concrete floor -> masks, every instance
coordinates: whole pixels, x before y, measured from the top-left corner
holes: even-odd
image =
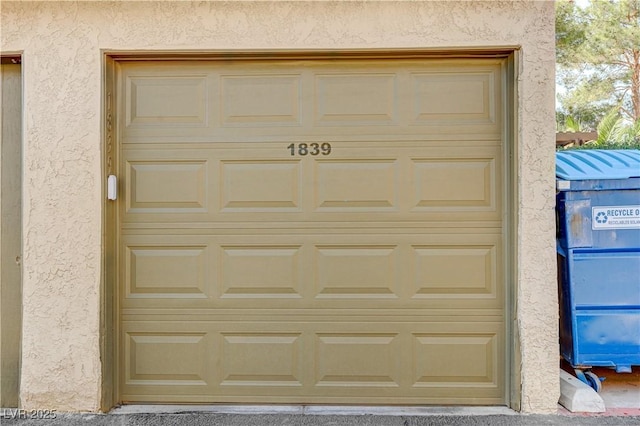
[[[521,415],[504,407],[358,407],[314,406],[246,406],[220,405],[200,406],[140,405],[124,406],[105,414],[58,414],[56,419],[45,420],[17,418],[6,411],[0,414],[0,424],[5,425],[99,425],[109,426],[132,425],[227,425],[231,426],[266,425],[314,425],[355,426],[360,425],[401,426],[414,425],[418,426],[447,425],[485,425],[489,426],[510,425],[556,425],[595,426],[640,425],[640,368],[635,367],[631,374],[618,374],[613,370],[605,368],[593,368],[593,372],[605,379],[600,394],[606,405],[606,413],[572,413],[560,406],[556,415]]]
[[[217,425],[232,426],[268,426],[272,425],[295,426],[416,426],[536,426],[551,425],[574,426],[607,426],[640,425],[640,417],[630,416],[611,416],[589,417],[553,415],[523,415],[517,414],[497,415],[493,414],[473,415],[450,414],[444,415],[406,415],[364,414],[360,415],[348,414],[339,415],[321,414],[228,414],[204,412],[183,412],[170,414],[163,413],[127,414],[60,414],[54,419],[45,420],[33,419],[15,419],[4,417],[1,422],[3,426],[15,425],[34,426],[40,425],[63,426],[183,426]]]
[[[599,393],[605,403],[606,413],[599,415],[617,415],[640,416],[640,367],[633,367],[632,373],[617,373],[612,369],[599,367],[595,367],[591,370],[598,376],[605,379],[602,383],[602,389]],[[578,413],[570,413],[560,405],[559,410],[559,414],[564,415],[583,415]],[[573,374],[572,370],[563,365],[563,368]],[[592,413],[588,416],[594,416]]]
[[[603,387],[600,394],[604,401],[607,408],[633,408],[640,409],[640,367],[635,367],[632,373],[617,373],[613,370],[604,368],[594,368],[592,371],[600,377],[604,377]]]

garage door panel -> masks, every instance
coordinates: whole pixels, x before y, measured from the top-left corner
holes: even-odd
[[[432,246],[413,246],[414,262],[414,298],[443,297],[496,297],[497,285],[499,278],[497,260],[497,247],[493,245],[460,245],[442,246],[434,245]]]
[[[215,263],[218,255],[214,244],[210,237],[193,235],[186,238],[182,236],[122,236],[120,251],[120,306],[152,307],[157,306],[207,306],[218,296],[217,291],[218,278],[216,274]]]
[[[207,76],[203,75],[167,75],[163,76],[132,76],[127,79],[127,115],[126,126],[137,126],[141,127],[162,126],[166,127],[176,125],[202,127],[206,126],[208,105],[210,103]]]
[[[208,164],[206,160],[192,161],[135,161],[127,162],[127,179],[129,183],[127,194],[127,210],[132,213],[192,213],[196,212],[203,213],[208,210],[208,202],[206,193]]]
[[[314,125],[318,126],[329,125],[338,127],[346,126],[388,125],[397,124],[398,119],[397,98],[397,76],[393,74],[368,73],[333,74],[315,74],[315,105],[314,109],[316,113]]]
[[[220,166],[222,187],[219,191],[221,195],[221,212],[274,212],[294,212],[302,210],[301,201],[302,196],[301,177],[302,170],[300,161],[287,160],[283,161],[267,160],[241,161],[232,161],[222,160]]]
[[[402,285],[399,269],[401,262],[398,257],[400,253],[398,246],[380,245],[315,245],[314,276],[316,283],[315,297],[325,299],[364,298],[388,298],[395,299],[399,297],[397,286]]]
[[[212,356],[207,340],[211,338],[204,332],[177,332],[126,332],[124,337],[125,347],[124,382],[126,386],[174,389],[183,389],[183,391],[201,391],[207,386],[211,379],[208,359]]]
[[[497,74],[496,70],[487,69],[480,72],[446,72],[436,71],[424,73],[412,73],[411,78],[415,95],[414,110],[413,114],[414,118],[412,124],[423,124],[432,125],[440,123],[467,125],[471,123],[491,126],[496,125],[500,100]]]
[[[217,125],[216,119],[219,114],[219,105],[216,101],[219,97],[219,89],[216,76],[205,68],[195,64],[184,66],[151,66],[147,63],[132,67],[126,66],[121,68],[121,78],[123,89],[123,96],[118,99],[118,112],[123,136],[127,135],[121,143],[126,144],[136,139],[155,144],[158,137],[164,139],[168,136],[175,142],[186,143],[195,139],[202,140],[209,137]]]
[[[124,402],[434,404],[504,404],[506,400],[506,304],[504,228],[505,208],[503,61],[454,59],[260,60],[224,61],[128,61],[120,64],[117,133],[119,138],[118,329],[119,396]]]
[[[208,247],[204,245],[183,246],[159,245],[155,246],[129,246],[125,247],[126,276],[125,281],[127,298],[208,298],[210,274],[207,265],[209,261]]]
[[[302,126],[301,86],[301,74],[285,75],[226,75],[220,76],[221,94],[221,125],[227,127]]]
[[[125,222],[147,223],[198,222],[214,223],[255,222],[300,222],[354,222],[354,217],[363,228],[370,222],[383,221],[399,222],[406,221],[501,221],[502,168],[500,147],[479,147],[469,148],[449,147],[425,148],[418,142],[395,148],[381,147],[375,143],[364,141],[357,148],[334,145],[330,157],[291,157],[285,141],[275,147],[246,143],[240,149],[218,148],[214,145],[202,150],[172,148],[148,150],[137,149],[124,151],[124,180],[126,207],[123,217]]]
[[[474,397],[480,388],[485,398],[500,398],[504,392],[500,350],[503,340],[500,323],[480,322],[473,323],[409,322],[361,322],[357,317],[348,323],[276,322],[266,318],[262,321],[228,322],[194,322],[189,326],[169,320],[153,324],[148,322],[124,322],[124,394],[129,401],[136,401],[136,394],[142,392],[152,395],[163,395],[167,402],[180,401],[181,395],[202,395],[205,401],[217,401],[223,396],[235,396],[238,402],[248,402],[259,396],[282,396],[294,394],[306,398],[331,395],[326,401],[340,402],[337,398],[372,397],[387,396],[386,404],[420,398],[424,401],[443,395],[453,399]]]
[[[457,159],[412,159],[415,176],[414,181],[416,183],[414,205],[413,211],[428,210],[451,210],[496,211],[495,176],[496,172],[495,159],[491,158],[480,158],[476,159],[461,158]]]
[[[290,386],[301,387],[304,364],[301,333],[275,333],[271,332],[253,333],[240,333],[222,332],[221,356],[222,387],[233,386]]]
[[[302,245],[248,245],[244,246],[234,245],[221,245],[221,256],[220,269],[222,287],[221,298],[265,299],[270,298],[302,298],[301,291],[301,286],[303,282],[301,261],[303,261]]]
[[[431,234],[420,231],[399,234],[392,229],[385,234],[366,234],[345,230],[343,234],[327,235],[315,233],[288,233],[256,235],[250,232],[246,235],[161,235],[131,234],[123,236],[122,257],[124,290],[121,301],[123,307],[223,308],[326,309],[380,308],[385,309],[411,308],[460,310],[467,309],[495,309],[504,306],[504,293],[499,284],[502,280],[502,250],[499,235],[468,232],[455,234]]]
[[[481,384],[497,387],[497,382],[496,372],[498,368],[495,355],[498,349],[497,345],[498,337],[494,334],[443,334],[414,334],[414,355],[415,387],[436,387],[451,386],[451,384],[474,386]]]
[[[307,136],[312,132],[319,135],[352,134],[373,134],[408,135],[457,133],[464,135],[481,133],[499,135],[501,131],[501,63],[497,60],[473,64],[468,61],[448,62],[395,61],[392,67],[378,61],[357,61],[335,66],[320,61],[272,62],[226,64],[222,67],[210,62],[191,63],[167,62],[163,65],[147,62],[129,63],[123,70],[125,89],[122,103],[125,143],[190,142],[200,143],[243,137],[283,135]]]
[[[398,159],[353,159],[339,160],[319,160],[315,162],[315,191],[314,195],[316,211],[325,212],[356,211],[360,212],[383,211],[398,211],[399,184]]]
[[[317,360],[314,379],[316,386],[347,387],[400,387],[401,364],[398,354],[401,349],[398,334],[392,333],[317,333],[315,343]]]

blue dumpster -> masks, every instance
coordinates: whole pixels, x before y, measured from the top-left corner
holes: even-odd
[[[577,376],[598,390],[599,383],[593,383],[594,374],[587,371],[592,366],[614,367],[617,372],[631,372],[631,366],[640,365],[640,150],[577,150],[556,153],[557,194],[556,199],[558,268],[560,311],[560,340],[561,354],[576,370]],[[585,379],[583,369],[589,373]]]

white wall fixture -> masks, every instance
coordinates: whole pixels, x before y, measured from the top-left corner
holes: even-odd
[[[117,198],[117,177],[114,175],[110,175],[108,176],[107,187],[107,196],[109,200],[116,200]]]

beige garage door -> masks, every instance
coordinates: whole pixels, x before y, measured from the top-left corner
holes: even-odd
[[[500,60],[316,60],[122,62],[118,80],[119,212],[118,361],[120,401],[127,402],[361,403],[370,404],[505,404],[505,375],[504,180],[504,63]]]

